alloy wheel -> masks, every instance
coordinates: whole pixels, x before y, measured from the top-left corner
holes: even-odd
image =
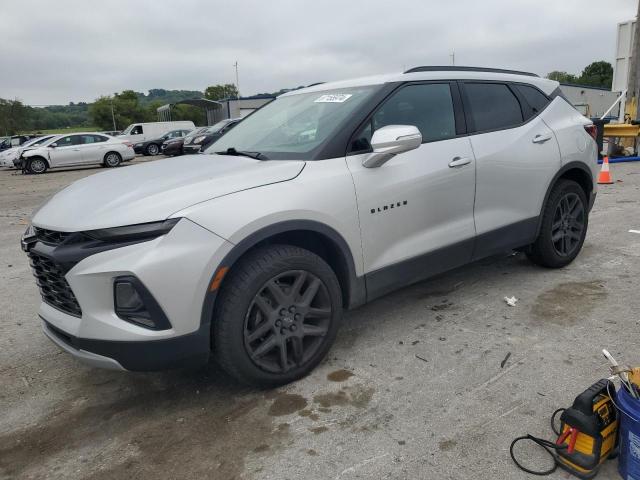
[[[42,159],[36,158],[30,161],[30,170],[34,173],[38,174],[43,173],[46,169],[46,165],[45,163]]]
[[[159,153],[158,146],[154,144],[150,144],[148,148],[148,152],[149,154],[154,156],[158,154]]]
[[[107,164],[111,167],[115,167],[119,164],[120,160],[117,154],[113,153],[109,153],[111,154],[108,154],[105,160]]]
[[[585,228],[585,211],[583,203],[580,197],[575,193],[568,193],[560,198],[555,211],[551,231],[551,239],[554,249],[558,255],[566,257],[571,255],[579,245]]]
[[[305,270],[292,270],[280,274],[272,278],[262,286],[252,300],[245,318],[244,333],[244,345],[253,363],[261,369],[274,373],[284,373],[308,362],[321,347],[328,332],[333,312],[331,301],[327,287],[317,276]]]

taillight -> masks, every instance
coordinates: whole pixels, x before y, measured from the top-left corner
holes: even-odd
[[[133,143],[126,141],[124,142],[123,142],[127,147],[131,148],[133,147]]]
[[[597,128],[595,125],[591,124],[592,125],[588,125],[584,126],[585,131],[595,140],[597,141]]]

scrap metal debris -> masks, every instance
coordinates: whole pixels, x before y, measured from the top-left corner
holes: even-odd
[[[507,304],[508,305],[512,307],[515,307],[518,300],[516,297],[512,296],[513,297],[504,297],[504,300]]]

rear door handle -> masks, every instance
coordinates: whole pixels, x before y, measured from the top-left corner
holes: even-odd
[[[544,135],[538,134],[532,140],[533,143],[543,143],[551,139],[552,138],[551,135],[547,134]]]
[[[463,166],[471,163],[471,158],[467,157],[456,157],[447,165],[451,168],[455,168]]]

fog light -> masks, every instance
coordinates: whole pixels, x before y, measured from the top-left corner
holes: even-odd
[[[114,308],[117,315],[124,320],[152,329],[158,330],[172,328],[166,316],[151,294],[141,282],[135,277],[128,276],[116,278],[114,282]]]
[[[125,310],[137,311],[144,309],[144,304],[135,288],[131,283],[119,281],[115,285],[116,305],[118,309]]]

